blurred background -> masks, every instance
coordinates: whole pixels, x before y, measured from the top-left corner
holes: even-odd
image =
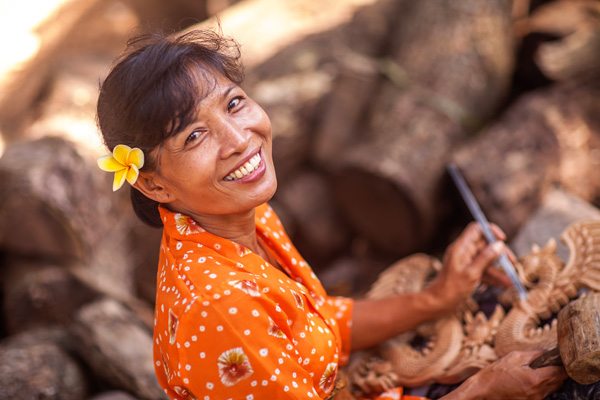
[[[129,38],[139,33],[204,28],[220,29],[240,43],[246,71],[245,90],[266,109],[273,123],[275,161],[280,188],[272,202],[292,239],[332,295],[360,296],[389,263],[418,251],[441,256],[444,248],[471,219],[445,173],[446,163],[457,162],[489,218],[503,227],[518,254],[558,233],[566,223],[582,217],[599,218],[600,185],[600,2],[590,0],[141,0],[1,0],[0,5],[0,305],[0,399],[164,399],[152,373],[151,342],[156,265],[161,232],[138,223],[130,208],[127,189],[111,193],[111,177],[97,169],[95,159],[106,152],[96,128],[95,111],[98,87]]]

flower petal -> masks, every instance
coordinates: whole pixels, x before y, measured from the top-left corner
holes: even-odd
[[[133,148],[135,149],[132,149],[128,156],[127,163],[128,161],[128,165],[134,165],[139,169],[143,168],[144,162],[144,154],[142,150],[138,148]]]
[[[113,191],[115,191],[122,187],[125,181],[128,169],[125,168],[123,169],[115,172],[115,174],[113,182]]]
[[[112,155],[105,155],[107,156],[100,157],[97,161],[98,167],[102,170],[108,172],[114,172],[122,169],[126,167],[127,166],[120,164],[117,160],[116,161]]]
[[[120,144],[116,146],[115,146],[113,150],[113,155],[115,159],[119,162],[124,165],[127,165],[127,161],[129,153],[131,152],[131,148],[126,145]]]
[[[135,183],[138,177],[139,173],[139,171],[136,165],[132,164],[128,169],[126,175],[126,180],[132,185]]]

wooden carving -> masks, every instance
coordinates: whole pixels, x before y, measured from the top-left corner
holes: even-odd
[[[451,315],[419,326],[416,330],[402,334],[384,343],[378,350],[382,363],[391,364],[394,374],[385,374],[386,384],[377,385],[376,378],[369,377],[369,387],[388,386],[392,377],[396,385],[417,386],[434,382],[450,384],[462,381],[495,360],[513,350],[547,349],[556,346],[556,314],[566,304],[586,290],[600,291],[600,221],[575,223],[564,231],[561,238],[570,250],[570,258],[565,264],[556,253],[556,242],[552,239],[542,248],[534,246],[531,252],[516,263],[518,274],[528,291],[527,301],[519,301],[512,289],[501,296],[510,308],[506,315],[502,305],[497,305],[495,311],[487,318],[471,300],[462,305]],[[422,290],[441,267],[441,262],[421,253],[399,261],[382,273],[366,297],[379,298]],[[350,370],[350,379],[354,382],[365,382],[364,365],[367,361],[372,369],[376,362],[372,357],[357,360]],[[369,394],[363,383],[362,389]]]

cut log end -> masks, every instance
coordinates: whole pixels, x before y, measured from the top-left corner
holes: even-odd
[[[349,166],[340,171],[335,182],[335,196],[343,212],[354,227],[380,247],[395,254],[406,254],[419,246],[426,231],[425,226],[422,222],[425,218],[411,199],[406,196],[406,188],[399,186],[386,177],[355,167]]]

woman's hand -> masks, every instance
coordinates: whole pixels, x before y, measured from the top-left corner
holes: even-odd
[[[443,398],[444,400],[459,399],[473,399],[500,400],[506,399],[517,400],[524,399],[531,400],[542,399],[559,388],[567,376],[563,368],[559,367],[545,367],[537,369],[530,368],[529,364],[542,353],[537,351],[520,352],[516,351],[508,354],[496,362],[489,365],[467,380],[458,388]]]
[[[492,283],[499,283],[503,285],[511,285],[505,275],[492,265],[496,258],[503,252],[507,250],[504,244],[500,241],[489,246],[478,223],[471,223],[449,247],[445,253],[442,270],[427,289],[433,295],[440,300],[439,304],[442,312],[454,310],[460,303],[468,298],[482,280]],[[504,233],[496,226],[492,225],[492,229],[497,237],[502,241],[505,237]]]

